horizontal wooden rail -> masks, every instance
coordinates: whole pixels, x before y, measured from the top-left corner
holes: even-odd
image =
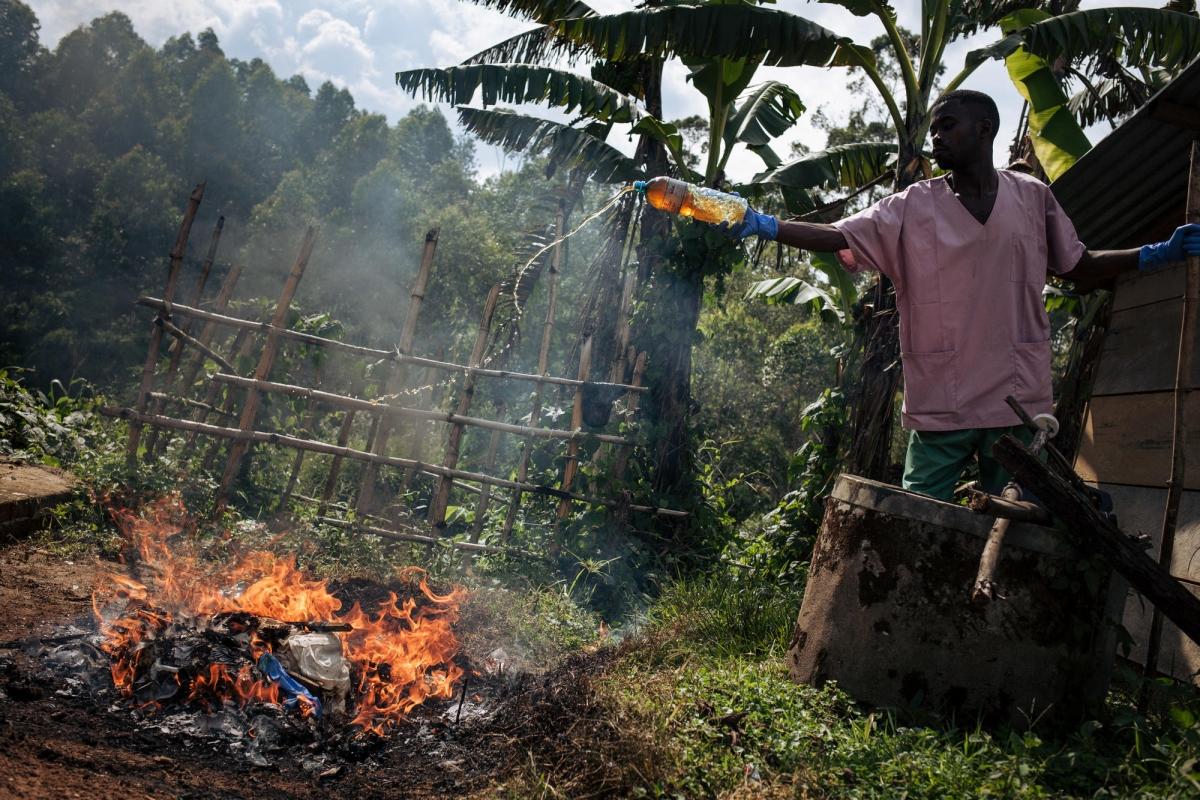
[[[161,326],[165,331],[178,339],[181,344],[185,344],[196,349],[225,369],[233,370],[234,366],[218,353],[194,337],[179,328],[164,317],[160,316],[155,319],[155,324]]]
[[[277,332],[279,337],[356,354],[448,371],[471,373],[479,376],[545,383],[568,386],[592,386],[604,389],[617,389],[628,392],[648,392],[648,387],[580,380],[553,376],[545,376],[479,367],[473,368],[463,365],[405,354],[395,351],[354,345],[306,333],[280,328]],[[171,303],[169,313],[192,317],[231,327],[269,332],[274,328],[270,323],[243,319],[215,313],[176,303]],[[166,305],[160,298],[142,297],[137,300],[138,304],[163,312],[167,311]]]
[[[619,436],[593,433],[581,430],[572,431],[524,426],[459,415],[455,413],[402,407],[313,389],[303,386],[267,381],[262,381],[224,373],[217,373],[212,376],[212,380],[244,388],[249,388],[268,393],[276,393],[299,397],[342,408],[360,410],[387,415],[403,416],[482,428],[508,433],[524,437],[572,440],[588,438],[621,445],[632,445],[630,441]]]
[[[140,424],[193,432],[211,436],[242,441],[273,444],[400,468],[415,469],[432,475],[450,477],[478,483],[484,483],[529,493],[540,494],[602,507],[620,508],[624,505],[618,501],[583,496],[546,486],[518,482],[477,473],[454,469],[393,456],[379,455],[346,447],[269,432],[237,429],[142,413],[129,408],[103,407],[99,412],[106,416],[126,419]],[[632,511],[667,517],[686,518],[690,512],[640,505],[631,504],[626,507]]]
[[[317,522],[344,529],[357,530],[384,538],[402,541],[436,546],[440,545],[473,552],[492,552],[516,555],[528,558],[544,558],[534,553],[515,548],[490,545],[465,541],[458,541],[410,531],[400,531],[324,516],[317,516]]]
[[[172,395],[168,393],[158,392],[149,392],[148,395],[151,399],[167,402],[174,402],[188,407],[202,410],[208,413],[214,414],[228,418],[237,419],[237,415],[218,408],[210,404],[185,397]]]

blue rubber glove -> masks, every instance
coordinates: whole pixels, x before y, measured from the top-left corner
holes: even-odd
[[[1200,256],[1200,224],[1187,224],[1177,228],[1167,241],[1145,245],[1140,249],[1138,267],[1139,271],[1147,272],[1157,270],[1170,264],[1180,262],[1189,256]]]
[[[295,710],[301,702],[307,704],[315,716],[319,718],[322,712],[322,705],[319,699],[288,673],[275,656],[270,653],[262,653],[257,662],[257,666],[260,672],[273,683],[278,686],[284,698],[282,704],[286,710]]]
[[[775,216],[762,213],[748,207],[741,223],[730,227],[724,223],[719,226],[723,232],[732,237],[740,240],[752,235],[768,240],[774,241],[778,235],[778,220]]]

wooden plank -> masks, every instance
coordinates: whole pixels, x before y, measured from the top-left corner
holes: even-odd
[[[1182,302],[1178,298],[1144,305],[1113,313],[1109,330],[1105,337],[1099,372],[1093,392],[1093,397],[1109,394],[1163,391],[1173,388]]]
[[[1181,263],[1158,271],[1149,273],[1131,273],[1118,279],[1114,301],[1114,312],[1146,304],[1181,298],[1184,292],[1185,265]]]
[[[1076,470],[1084,480],[1097,483],[1114,483],[1135,486],[1165,487],[1170,476],[1173,414],[1173,392],[1164,392],[1096,397],[1090,402],[1082,441],[1076,463]],[[1200,414],[1200,397],[1195,392],[1187,400],[1189,417]],[[1200,489],[1200,471],[1194,471],[1186,477],[1184,489]],[[1187,458],[1200,460],[1200,443],[1194,438],[1188,442]]]

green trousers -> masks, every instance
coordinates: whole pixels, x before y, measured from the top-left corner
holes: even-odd
[[[977,459],[981,488],[998,495],[1011,477],[991,455],[991,448],[1001,435],[1009,432],[1025,444],[1032,441],[1032,433],[1022,425],[1008,427],[967,429],[950,431],[910,431],[903,478],[903,488],[943,500],[951,500],[954,489],[971,461]]]

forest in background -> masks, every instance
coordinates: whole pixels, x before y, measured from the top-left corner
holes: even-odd
[[[464,358],[487,287],[510,274],[552,222],[556,200],[566,189],[567,175],[545,178],[545,158],[526,154],[509,171],[483,180],[477,174],[472,139],[455,135],[439,110],[419,105],[391,126],[383,116],[358,108],[349,92],[327,82],[313,90],[300,75],[281,79],[265,61],[228,58],[212,30],[179,34],[155,49],[138,36],[128,16],[111,12],[66,35],[51,52],[39,43],[36,14],[17,1],[7,4],[0,47],[0,364],[21,368],[31,386],[81,380],[120,399],[132,392],[145,343],[147,315],[133,305],[138,295],[160,296],[171,242],[190,187],[203,179],[208,185],[180,286],[184,296],[191,291],[211,228],[220,214],[226,222],[212,284],[235,261],[245,269],[232,308],[262,315],[285,276],[307,223],[319,226],[317,250],[292,312],[298,324],[354,342],[386,346],[397,338],[426,229],[441,227],[437,263],[426,302],[417,353]],[[728,513],[739,519],[772,506],[785,490],[789,461],[805,436],[795,421],[832,378],[835,336],[821,320],[796,307],[771,307],[741,299],[747,285],[772,271],[766,266],[741,268],[705,300],[695,353],[696,434],[710,470],[730,484]],[[568,243],[562,290],[565,326],[554,342],[560,359],[578,344],[589,260],[605,230],[595,224]],[[587,185],[581,211],[594,207],[611,189]],[[517,349],[512,366],[531,366],[536,346]],[[545,293],[535,292],[525,315],[539,321]]]

